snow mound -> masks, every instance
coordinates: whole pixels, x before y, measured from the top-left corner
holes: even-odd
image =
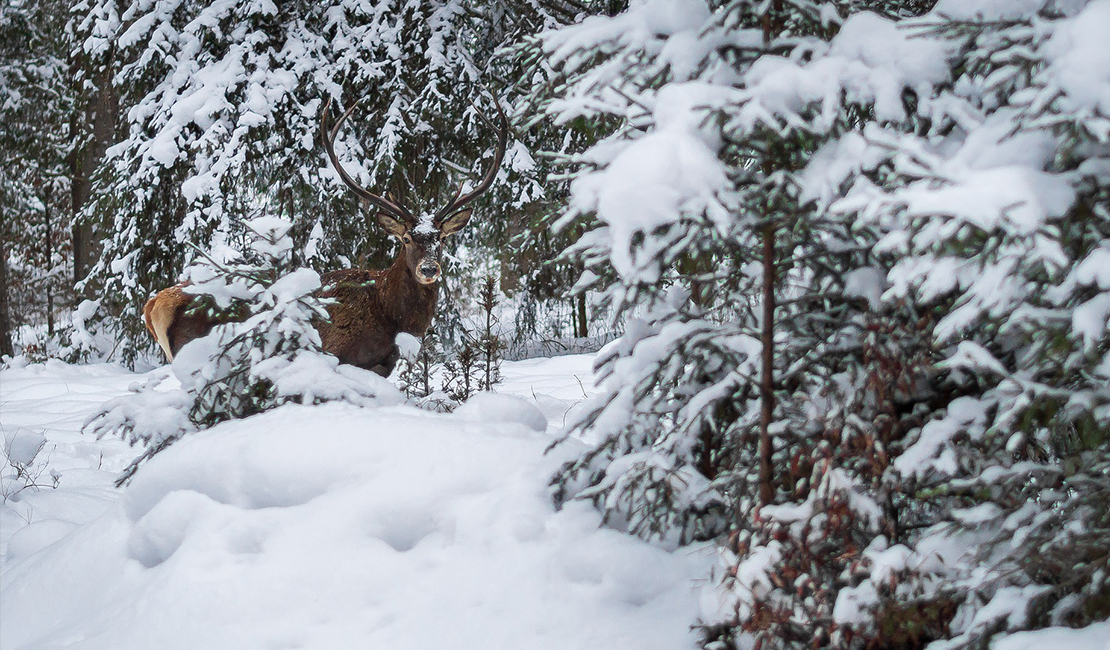
[[[554,513],[545,483],[562,458],[542,454],[551,438],[534,430],[546,423],[535,407],[520,399],[482,394],[452,415],[432,414],[404,406],[367,409],[346,404],[288,405],[256,417],[226,423],[186,437],[141,468],[117,505],[99,518],[81,526],[27,526],[12,543],[12,557],[1,578],[0,646],[9,650],[80,646],[82,650],[172,648],[465,648],[498,649],[691,648],[696,641],[688,626],[698,613],[693,577],[704,574],[713,560],[710,548],[671,554],[599,525],[599,514],[588,504],[573,503]]]
[[[39,521],[35,521],[18,530],[9,540],[7,548],[7,561],[22,558],[33,554],[62,539],[72,532],[77,526],[72,522],[56,519],[45,519]]]
[[[416,337],[406,332],[399,332],[394,339],[402,358],[409,360],[413,360],[417,358],[422,347],[422,341]]]
[[[547,427],[547,419],[539,408],[522,398],[510,395],[486,392],[476,394],[454,412],[457,416],[473,420],[495,422],[513,422],[521,424],[535,431],[544,432]]]
[[[992,644],[992,650],[1039,650],[1051,648],[1074,650],[1110,650],[1110,620],[1079,629],[1074,629],[1059,627],[1050,627],[1039,630],[1016,633],[1005,637]]]

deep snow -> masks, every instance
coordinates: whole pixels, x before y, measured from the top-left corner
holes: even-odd
[[[139,451],[113,439],[96,440],[77,432],[84,418],[105,400],[124,393],[130,383],[147,379],[110,365],[68,366],[57,362],[0,372],[0,427],[18,452],[20,438],[44,435],[46,443],[34,464],[45,488],[24,490],[0,508],[0,647],[5,649],[92,648],[530,648],[693,648],[696,636],[688,627],[698,616],[699,585],[714,559],[707,546],[668,552],[599,525],[599,514],[585,502],[554,512],[546,483],[560,460],[579,450],[569,446],[544,454],[568,411],[592,391],[588,355],[504,363],[501,395],[483,395],[454,414],[440,415],[409,407],[361,408],[349,405],[291,406],[189,436],[152,460],[123,491],[111,487],[116,473]],[[51,469],[60,476],[52,489]]]

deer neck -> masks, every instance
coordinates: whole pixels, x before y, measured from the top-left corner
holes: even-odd
[[[399,256],[383,275],[380,292],[383,308],[385,312],[396,325],[398,330],[422,337],[431,322],[438,293],[438,283],[423,284],[418,281],[403,257]]]

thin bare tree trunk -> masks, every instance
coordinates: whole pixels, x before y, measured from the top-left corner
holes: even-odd
[[[577,300],[577,329],[576,336],[580,338],[584,338],[588,336],[588,324],[586,302],[586,298],[584,293],[578,295]]]
[[[9,290],[7,260],[6,237],[4,233],[0,232],[0,355],[14,356],[8,296]]]
[[[45,258],[45,264],[47,275],[44,282],[44,288],[46,293],[47,311],[48,334],[53,336],[55,328],[53,290],[51,277],[53,257],[52,216],[52,196],[51,185],[47,182],[44,189]]]
[[[762,255],[763,269],[762,297],[763,309],[761,338],[762,346],[762,364],[760,390],[761,394],[761,417],[759,447],[760,466],[759,470],[760,498],[762,504],[770,504],[774,498],[772,461],[773,453],[770,431],[775,405],[774,382],[774,325],[776,272],[775,263],[775,240],[776,224],[772,221],[765,225],[762,234],[763,251]],[[762,20],[764,47],[768,46],[774,34],[774,15],[780,11],[781,0],[773,0]],[[769,175],[773,170],[770,161],[765,161],[764,174]]]
[[[773,495],[772,448],[769,429],[772,421],[775,403],[774,384],[774,321],[775,299],[775,229],[773,224],[768,224],[763,231],[763,284],[762,288],[763,316],[761,337],[762,345],[761,403],[761,418],[759,447],[760,467],[759,474],[761,503],[766,504],[772,503]]]

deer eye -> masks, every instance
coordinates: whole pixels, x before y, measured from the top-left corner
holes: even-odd
[[[403,243],[408,244],[412,243],[412,238],[408,235],[404,235],[402,238]]]

